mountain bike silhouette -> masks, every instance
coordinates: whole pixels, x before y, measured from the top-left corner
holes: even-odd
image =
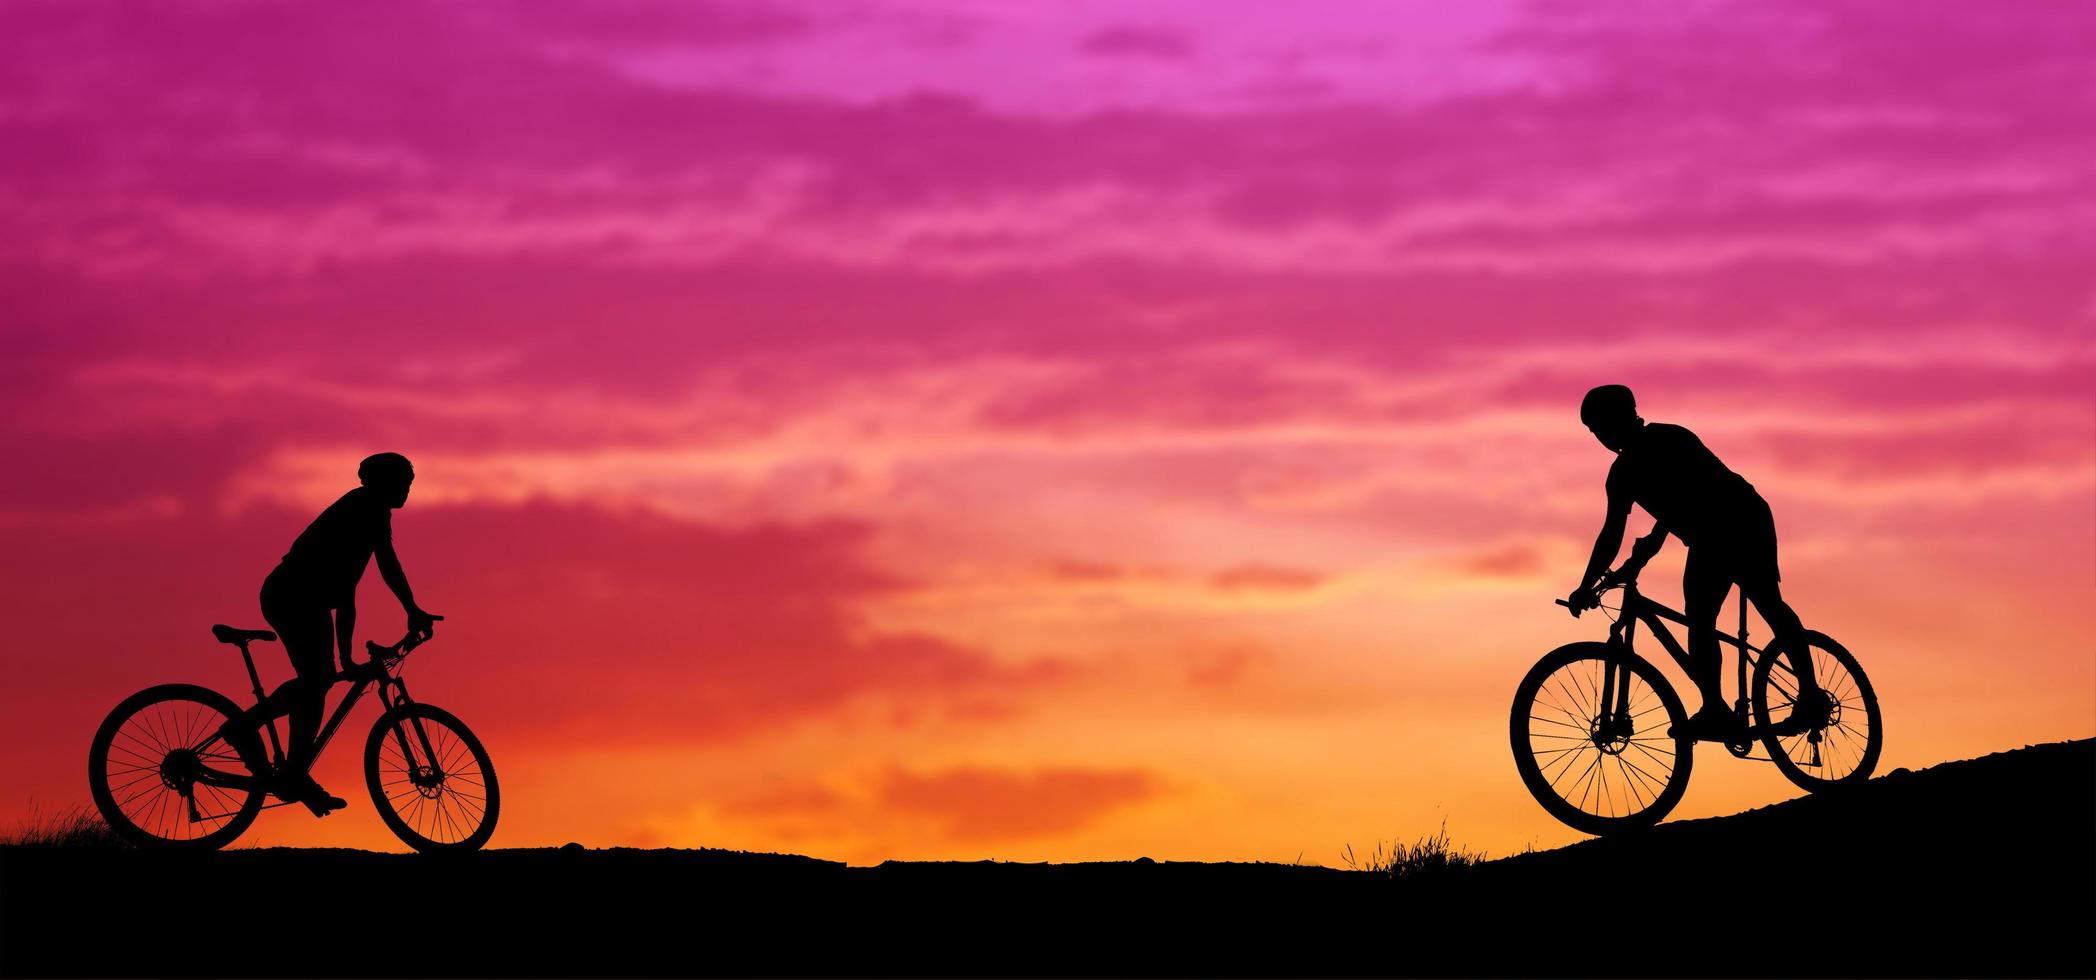
[[[1661,619],[1688,626],[1684,615],[1638,593],[1634,576],[1619,577],[1620,569],[1602,580],[1604,590],[1623,589],[1621,607],[1600,607],[1615,613],[1607,642],[1567,643],[1534,664],[1517,688],[1510,717],[1510,736],[1517,769],[1533,797],[1558,820],[1586,833],[1601,835],[1648,827],[1664,818],[1683,796],[1692,768],[1694,739],[1678,733],[1688,718],[1680,698],[1657,667],[1631,650],[1636,625],[1642,621],[1684,670],[1690,673],[1690,657]],[[1738,647],[1738,736],[1725,744],[1734,757],[1749,758],[1758,740],[1785,778],[1813,793],[1868,780],[1883,745],[1881,710],[1874,692],[1857,660],[1831,637],[1810,630],[1804,634],[1816,685],[1804,704],[1796,696],[1800,686],[1789,657],[1752,646],[1747,640],[1746,601],[1741,596],[1739,635],[1718,634],[1720,642]]]
[[[237,838],[266,806],[287,806],[288,800],[265,804],[264,798],[284,779],[301,774],[285,772],[286,756],[273,720],[263,720],[272,759],[244,757],[218,734],[219,727],[242,712],[231,699],[211,689],[189,684],[166,684],[142,690],[117,705],[94,735],[89,758],[90,789],[101,815],[119,835],[140,845],[195,850],[217,849]],[[398,672],[401,662],[427,638],[411,633],[389,648],[367,641],[371,662],[339,678],[355,682],[317,737],[312,756],[316,760],[367,689],[375,684],[384,710],[365,741],[364,766],[367,788],[384,823],[403,841],[418,851],[463,851],[481,848],[493,833],[501,803],[495,772],[483,745],[455,716],[437,707],[412,701]],[[240,649],[259,705],[264,695],[248,644],[277,639],[273,632],[214,625],[213,636]]]

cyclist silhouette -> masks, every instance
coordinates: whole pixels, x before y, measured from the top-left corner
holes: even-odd
[[[355,664],[351,657],[356,587],[368,563],[375,557],[381,576],[406,610],[410,634],[433,635],[433,622],[443,618],[422,610],[415,601],[391,541],[391,510],[404,506],[414,475],[409,459],[390,451],[365,458],[357,469],[361,485],[345,493],[311,522],[265,579],[260,594],[261,614],[277,633],[296,672],[265,701],[222,726],[219,734],[252,758],[263,758],[259,734],[262,723],[289,713],[290,723],[285,770],[277,775],[274,791],[281,797],[303,803],[318,816],[347,805],[321,787],[308,772],[328,690],[337,677],[331,650],[338,649],[342,673],[352,676],[373,666]]]
[[[1688,648],[1703,706],[1686,722],[1690,737],[1722,741],[1737,737],[1740,725],[1725,705],[1720,686],[1723,662],[1715,622],[1731,585],[1739,584],[1744,600],[1751,600],[1775,633],[1773,647],[1789,651],[1802,692],[1815,689],[1809,665],[1800,662],[1804,627],[1780,593],[1776,536],[1771,509],[1751,484],[1724,465],[1689,429],[1665,423],[1648,423],[1637,415],[1633,392],[1623,385],[1604,385],[1590,390],[1581,402],[1581,419],[1603,446],[1618,454],[1607,476],[1607,513],[1579,586],[1566,599],[1574,614],[1598,605],[1599,585],[1633,579],[1672,533],[1689,548],[1683,580],[1684,614],[1689,624]],[[1652,533],[1637,540],[1621,569],[1607,571],[1621,546],[1633,502],[1656,519]]]

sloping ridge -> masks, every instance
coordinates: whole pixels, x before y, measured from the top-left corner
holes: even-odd
[[[1548,956],[1510,956],[1511,972],[1576,973],[1892,976],[2096,976],[2096,739],[2031,746],[1911,772],[1900,768],[1845,792],[1811,795],[1728,816],[1665,823],[1642,833],[1507,858],[1482,866],[1458,889],[1466,895],[1587,894],[1597,906],[1614,908],[1641,937],[1634,945],[1671,959],[1672,969],[1627,961],[1617,969],[1551,965]]]
[[[1848,790],[1808,795],[1731,815],[1670,822],[1627,837],[1595,840],[1493,862],[1496,871],[1533,873],[1570,871],[1597,863],[1697,861],[1745,851],[1772,859],[1793,851],[1864,860],[1935,863],[1962,853],[1968,860],[2001,848],[2020,850],[2044,842],[2070,848],[2096,840],[2096,738],[2036,745],[1912,771],[1900,768]],[[2096,883],[2093,873],[2082,884]]]
[[[2046,744],[1879,778],[1857,788],[1411,879],[1288,865],[1125,862],[1079,864],[901,863],[859,869],[795,856],[683,850],[514,849],[448,858],[266,848],[192,857],[103,851],[0,848],[0,975],[510,975],[515,976],[782,975],[2081,976],[2096,970],[2096,741]]]

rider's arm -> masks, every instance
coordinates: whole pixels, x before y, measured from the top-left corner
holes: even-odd
[[[411,613],[419,611],[403,569],[390,540],[384,540],[373,548],[374,557],[383,581],[396,596],[405,610]]]
[[[423,634],[425,638],[433,633],[432,622],[441,618],[421,609],[415,602],[404,572],[389,538],[379,542],[374,548],[374,557],[379,567],[382,578],[400,601],[408,617],[408,628],[411,633]]]
[[[1608,569],[1610,564],[1621,547],[1631,503],[1627,496],[1620,495],[1612,490],[1609,496],[1608,508],[1603,526],[1597,538],[1588,564],[1575,593],[1585,590],[1594,584]]]
[[[1634,542],[1629,556],[1623,565],[1624,578],[1635,578],[1637,573],[1662,549],[1669,532],[1663,523],[1656,523],[1650,533]]]

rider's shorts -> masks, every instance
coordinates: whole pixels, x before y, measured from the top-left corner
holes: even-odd
[[[1687,560],[1693,572],[1721,572],[1733,582],[1758,584],[1780,582],[1776,537],[1772,513],[1767,503],[1757,494],[1751,494],[1733,513],[1733,520],[1720,526],[1705,529],[1690,546]]]
[[[260,595],[261,612],[271,628],[276,632],[295,670],[302,676],[333,678],[334,623],[332,609],[321,599],[306,593],[274,572],[265,579]]]

